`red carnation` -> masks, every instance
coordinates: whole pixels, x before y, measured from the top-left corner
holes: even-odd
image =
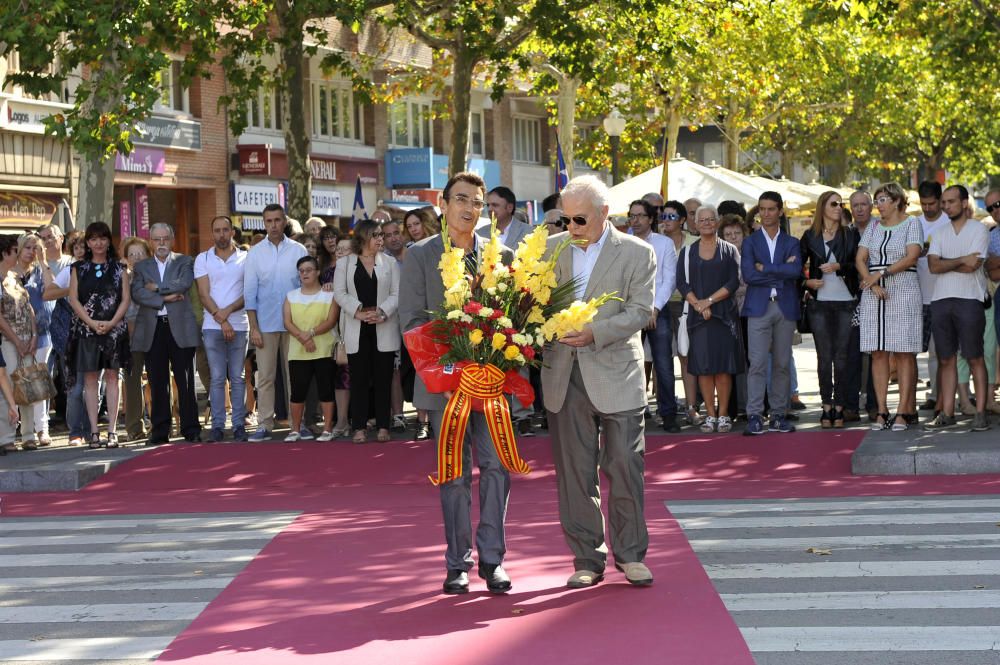
[[[477,315],[483,307],[481,303],[474,301],[470,301],[464,306],[463,310],[466,314],[473,315]]]
[[[535,353],[534,349],[530,346],[525,345],[521,347],[521,353],[527,360],[531,360],[535,358]]]
[[[492,314],[489,318],[493,320],[496,320],[504,316],[504,312],[501,309],[497,308],[495,309],[494,309]]]

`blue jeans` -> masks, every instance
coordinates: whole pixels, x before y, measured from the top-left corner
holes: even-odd
[[[203,333],[204,348],[209,366],[210,377],[209,396],[213,429],[224,429],[226,417],[225,396],[225,384],[228,377],[230,384],[230,399],[232,406],[232,428],[244,427],[246,415],[245,361],[248,345],[248,335],[246,331],[235,331],[234,339],[229,342],[225,341],[221,330],[205,329]]]
[[[660,416],[666,418],[672,418],[676,416],[675,379],[673,369],[671,316],[668,306],[658,313],[655,329],[646,331],[652,354],[653,365],[656,376],[657,409]]]

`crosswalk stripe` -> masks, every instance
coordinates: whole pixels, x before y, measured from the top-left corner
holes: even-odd
[[[193,577],[189,575],[182,578],[163,576],[137,578],[133,577],[98,577],[94,576],[80,577],[32,577],[0,579],[0,593],[68,591],[78,592],[91,591],[173,590],[200,589],[222,589],[233,579],[231,575],[214,576],[208,575]]]
[[[157,657],[173,640],[174,636],[138,636],[136,637],[112,637],[73,639],[19,640],[0,640],[0,662],[39,661],[54,662],[78,660],[97,660],[102,661],[113,660],[137,659],[151,660]]]
[[[42,605],[10,607],[0,607],[0,624],[9,623],[37,623],[130,621],[172,621],[188,619],[198,614],[207,606],[207,602],[174,602],[170,603],[141,604],[137,603],[119,604]]]
[[[718,579],[751,578],[781,578],[901,577],[974,575],[985,576],[1000,575],[1000,560],[938,561],[860,561],[842,562],[825,560],[814,563],[757,563],[735,564],[707,564],[703,566],[711,578]]]
[[[868,626],[850,627],[759,627],[741,628],[742,635],[753,652],[795,651],[800,652],[834,651],[838,652],[875,651],[905,652],[916,651],[985,651],[996,650],[1000,641],[1000,625],[987,626],[915,626],[893,627]]]
[[[738,516],[745,513],[813,511],[833,513],[842,510],[883,510],[890,509],[899,511],[912,510],[946,510],[983,508],[1000,510],[1000,499],[986,499],[980,498],[945,500],[906,500],[832,499],[824,502],[790,499],[781,501],[753,503],[751,508],[729,502],[696,503],[682,502],[670,502],[669,509],[674,516],[704,513],[718,513],[730,516]]]
[[[907,591],[798,593],[759,593],[719,594],[730,611],[822,610],[915,609],[976,609],[1000,607],[1000,592],[982,589],[958,591]]]
[[[0,567],[8,566],[27,567],[63,566],[84,563],[88,566],[104,566],[138,564],[197,563],[207,563],[214,562],[231,563],[246,562],[252,560],[259,550],[213,550],[147,551],[123,553],[105,553],[83,559],[81,553],[66,553],[27,555],[23,554],[9,555],[0,555]]]
[[[6,548],[28,546],[57,545],[65,544],[82,545],[173,542],[178,543],[194,543],[243,540],[269,540],[282,530],[280,526],[275,528],[256,530],[244,530],[232,532],[222,531],[170,533],[161,532],[136,534],[120,533],[95,535],[87,534],[59,534],[23,536],[0,537],[0,551]]]
[[[76,519],[72,518],[50,519],[40,520],[36,518],[5,518],[0,521],[3,527],[0,531],[0,538],[5,533],[17,531],[44,531],[57,530],[63,532],[72,532],[88,530],[133,529],[148,527],[159,529],[187,529],[192,528],[203,529],[250,528],[254,529],[267,528],[282,528],[288,523],[287,514],[267,513],[251,521],[246,516],[218,517],[202,519],[198,517],[164,517],[153,515],[124,518],[117,517]]]
[[[700,529],[743,528],[877,525],[889,523],[903,525],[968,523],[996,523],[1000,518],[997,513],[923,513],[901,514],[836,514],[808,516],[789,516],[779,515],[755,517],[697,517],[677,519],[684,531]]]
[[[885,535],[873,536],[857,535],[855,536],[830,536],[795,538],[700,539],[689,540],[689,543],[696,552],[739,552],[752,550],[771,551],[801,551],[810,547],[845,549],[851,550],[896,545],[905,545],[914,546],[916,540],[913,535]],[[919,537],[919,549],[991,547],[1000,546],[1000,533],[990,533],[961,534],[947,535],[923,535]]]

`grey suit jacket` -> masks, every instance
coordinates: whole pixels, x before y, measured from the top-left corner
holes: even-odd
[[[533,227],[514,218],[510,224],[508,234],[504,245],[515,250],[522,239],[532,231]],[[476,229],[476,233],[483,237],[488,238],[490,231],[490,225],[485,225]]]
[[[644,407],[646,403],[641,332],[651,316],[656,269],[655,256],[650,244],[611,228],[591,273],[584,296],[585,300],[611,291],[624,301],[610,301],[600,308],[591,326],[595,341],[588,346],[577,349],[558,342],[547,344],[543,352],[542,389],[545,408],[556,413],[568,404],[564,404],[573,363],[577,362],[591,402],[600,412],[610,414]],[[573,261],[571,248],[560,253],[556,266],[556,275],[559,285],[573,280]],[[549,252],[567,235],[562,233],[549,238]]]
[[[193,257],[172,252],[167,261],[162,282],[155,257],[146,259],[134,265],[131,289],[132,298],[139,306],[131,347],[134,351],[149,352],[152,346],[159,311],[164,305],[163,296],[179,293],[187,295],[193,284]],[[166,303],[167,314],[172,335],[177,345],[183,348],[192,348],[200,345],[201,337],[190,299],[186,298],[181,301]],[[147,289],[145,285],[151,282],[158,285],[158,293]]]
[[[403,333],[431,320],[430,312],[436,312],[444,302],[444,287],[438,265],[444,250],[443,240],[439,234],[423,240],[410,247],[407,252],[403,261],[399,295],[399,325]],[[443,394],[429,393],[418,372],[415,380],[413,404],[415,408],[442,411],[448,402]],[[509,264],[514,254],[507,248],[503,248],[502,253],[504,263]],[[477,252],[481,252],[487,241],[481,236],[476,236]]]

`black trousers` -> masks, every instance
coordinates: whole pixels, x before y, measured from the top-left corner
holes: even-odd
[[[391,384],[395,361],[395,351],[383,352],[378,351],[375,326],[362,323],[358,353],[348,354],[348,365],[350,373],[350,411],[352,428],[356,430],[365,429],[369,413],[369,407],[372,406],[378,428],[389,429],[391,425]]]
[[[171,426],[170,380],[171,370],[177,387],[181,434],[189,440],[201,435],[197,404],[195,396],[194,369],[195,348],[182,348],[177,345],[165,318],[158,317],[151,350],[145,354],[145,364],[151,395],[151,427],[150,440],[163,442],[169,438]]]

